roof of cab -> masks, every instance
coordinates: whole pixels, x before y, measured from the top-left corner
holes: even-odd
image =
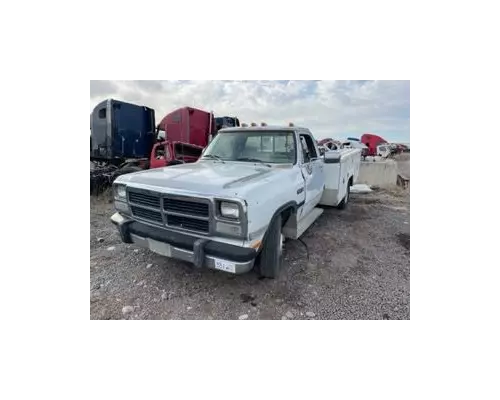
[[[299,131],[297,130],[305,131],[309,131],[309,129],[296,126],[275,126],[267,125],[265,126],[256,126],[236,127],[224,128],[217,131],[220,133],[226,132],[243,131]]]

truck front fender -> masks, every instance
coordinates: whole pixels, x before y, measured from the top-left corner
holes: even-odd
[[[268,224],[256,231],[249,234],[249,239],[251,240],[258,239],[264,234],[262,241],[265,241],[267,237],[268,231],[269,226],[271,226],[275,219],[281,214],[285,213],[285,217],[283,220],[283,226],[287,222],[288,218],[293,214],[295,214],[300,207],[304,205],[305,202],[298,203],[294,201],[289,201],[276,209],[273,214],[268,223]]]

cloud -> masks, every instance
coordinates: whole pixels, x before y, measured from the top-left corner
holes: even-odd
[[[117,93],[118,89],[114,81],[90,80],[90,97],[92,103],[92,98],[97,97],[106,96],[112,93]]]
[[[316,138],[333,137],[341,139],[353,135],[358,137],[367,132],[377,133],[391,141],[410,142],[410,81],[90,81],[90,112],[97,103],[107,98],[113,98],[155,108],[157,121],[174,109],[185,106],[193,106],[207,110],[213,110],[217,116],[238,116],[242,122],[266,122],[270,125],[292,123],[310,128]]]

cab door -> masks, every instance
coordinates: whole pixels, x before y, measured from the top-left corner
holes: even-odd
[[[324,168],[323,161],[320,157],[319,153],[312,136],[306,133],[301,133],[299,149],[302,149],[302,154],[300,167],[305,183],[305,190],[306,194],[305,203],[303,209],[302,216],[307,215],[319,202],[323,193],[324,187]]]
[[[168,146],[168,142],[162,142],[160,143],[156,143],[153,147],[151,154],[150,161],[150,168],[158,168],[165,167],[169,161],[170,156],[170,152]]]

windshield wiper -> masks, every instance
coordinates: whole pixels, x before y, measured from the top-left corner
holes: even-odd
[[[236,161],[243,161],[252,162],[256,162],[260,163],[269,167],[272,167],[272,165],[263,161],[259,159],[253,158],[237,158]]]
[[[208,155],[203,155],[202,158],[209,158],[218,160],[222,162],[223,164],[224,162],[221,158],[221,157],[216,155],[210,154],[206,154]]]

